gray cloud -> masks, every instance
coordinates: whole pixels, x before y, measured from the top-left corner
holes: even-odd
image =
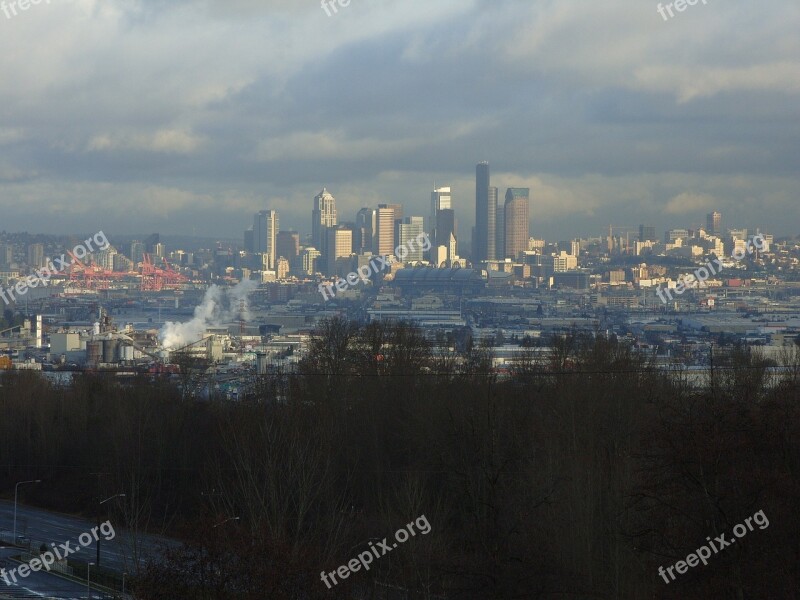
[[[277,208],[283,225],[308,230],[312,196],[325,184],[336,194],[343,220],[361,206],[383,201],[404,202],[407,212],[426,215],[432,182],[454,185],[462,238],[467,236],[474,214],[474,163],[489,159],[497,186],[531,186],[533,232],[553,238],[595,232],[608,225],[650,222],[663,227],[695,224],[712,205],[724,212],[726,223],[758,224],[781,234],[798,234],[800,107],[800,7],[772,0],[756,5],[739,0],[698,4],[665,23],[654,9],[658,3],[489,0],[356,0],[329,18],[316,0],[147,0],[52,0],[0,23],[0,202],[7,229],[55,232],[103,229],[123,233],[154,230],[203,235],[239,236],[255,210]]]

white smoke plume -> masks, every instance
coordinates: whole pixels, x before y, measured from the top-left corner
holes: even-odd
[[[254,280],[243,280],[233,288],[222,288],[216,285],[210,286],[206,292],[201,303],[195,309],[193,318],[186,323],[166,322],[158,335],[165,349],[177,349],[199,340],[204,336],[206,329],[210,328],[225,327],[228,323],[240,319],[249,320],[249,311],[248,294],[258,287]]]

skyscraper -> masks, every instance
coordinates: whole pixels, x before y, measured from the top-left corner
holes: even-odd
[[[395,247],[395,241],[394,237],[395,231],[395,209],[393,205],[379,204],[376,214],[376,246],[373,252],[378,255],[384,256],[393,255]]]
[[[14,248],[12,244],[5,243],[7,244],[0,244],[0,264],[4,265],[7,271],[10,265],[14,262]]]
[[[722,225],[721,221],[722,217],[721,213],[714,211],[715,212],[708,213],[707,216],[706,232],[711,235],[720,236],[722,233]]]
[[[448,246],[448,252],[447,260],[452,260],[455,255],[455,251],[450,254],[451,236],[454,241],[457,240],[457,226],[454,209],[442,209],[437,212],[436,229],[436,235],[434,247],[442,246]]]
[[[312,212],[312,244],[318,249],[324,249],[326,240],[325,235],[325,229],[334,227],[338,224],[335,202],[335,198],[323,187],[322,191],[314,198],[314,206]]]
[[[307,247],[301,252],[302,271],[303,275],[314,276],[320,269],[319,261],[322,254],[315,248],[311,247]]]
[[[396,239],[398,247],[403,245],[408,253],[403,257],[398,256],[399,259],[405,262],[416,262],[423,260],[423,252],[420,243],[409,244],[409,241],[414,239],[423,234],[424,230],[424,218],[420,216],[409,216],[401,219],[397,224],[397,234]]]
[[[644,224],[640,224],[639,229],[639,241],[643,242],[648,241],[657,241],[656,230],[654,226],[645,226]]]
[[[517,259],[520,253],[527,250],[529,235],[529,188],[508,188],[505,199],[505,257]]]
[[[136,268],[139,263],[143,261],[143,256],[145,252],[145,245],[143,242],[136,240],[132,240],[130,248],[130,258],[133,264],[133,267]]]
[[[276,244],[276,253],[278,257],[283,257],[290,261],[290,265],[299,255],[300,248],[299,239],[299,233],[294,231],[279,231],[277,235]]]
[[[277,250],[277,235],[279,228],[279,220],[277,211],[273,210],[265,210],[259,212],[254,216],[253,237],[253,249],[255,254],[264,254],[269,255],[265,264],[269,270],[274,270]]]
[[[474,263],[494,259],[496,254],[496,220],[497,188],[490,188],[490,172],[489,163],[484,161],[476,165],[476,206],[475,235],[472,243],[473,247],[472,252]]]
[[[375,209],[366,207],[359,210],[357,214],[353,239],[354,252],[358,254],[368,252],[373,252],[374,240],[376,233],[376,213]]]
[[[431,217],[428,226],[428,232],[435,242],[436,236],[437,213],[441,210],[452,209],[452,196],[450,187],[441,187],[435,188],[431,195]]]
[[[327,264],[327,273],[332,276],[345,273],[339,273],[337,262],[340,259],[350,257],[352,250],[352,239],[353,231],[349,228],[342,225],[333,228],[326,228],[326,235],[325,259]]]
[[[494,186],[490,186],[488,192],[488,205],[489,209],[487,225],[488,236],[487,241],[487,260],[497,259],[497,248],[496,237],[497,217],[496,213],[499,202],[499,195],[498,188]]]
[[[44,245],[40,243],[34,243],[29,245],[28,250],[28,266],[33,269],[37,269],[44,266]]]
[[[495,227],[496,235],[495,244],[496,250],[495,257],[498,259],[502,259],[507,258],[505,244],[505,208],[504,204],[498,202],[496,210],[496,220]]]
[[[378,205],[394,209],[394,215],[395,221],[402,219],[404,215],[403,204],[385,204],[383,205]]]

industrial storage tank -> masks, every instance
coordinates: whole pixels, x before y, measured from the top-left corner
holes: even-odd
[[[120,355],[121,360],[126,361],[130,361],[134,360],[134,350],[133,346],[128,345],[124,345],[120,347],[121,357]]]
[[[91,365],[96,365],[100,362],[103,357],[103,341],[89,341],[86,345],[87,359],[87,363]]]
[[[118,356],[117,349],[119,345],[119,341],[113,339],[103,340],[103,363],[112,363],[117,362]]]

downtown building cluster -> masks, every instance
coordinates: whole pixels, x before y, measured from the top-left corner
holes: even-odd
[[[428,220],[420,215],[405,215],[403,204],[380,203],[375,207],[363,207],[357,211],[353,220],[340,221],[335,196],[325,187],[313,198],[310,233],[302,238],[300,232],[280,229],[278,212],[274,210],[265,210],[255,214],[253,225],[244,232],[244,250],[253,258],[250,262],[253,270],[262,272],[262,282],[289,277],[307,278],[318,275],[334,277],[352,271],[376,256],[392,257],[397,247],[426,233],[434,245],[428,253],[417,247],[404,257],[403,263],[417,264],[424,262],[439,266],[466,265],[466,261],[457,255],[457,224],[452,204],[452,196],[450,187],[439,187],[431,193],[431,214]]]
[[[289,277],[307,278],[318,275],[336,277],[355,270],[375,256],[392,257],[396,248],[423,234],[431,239],[431,250],[416,249],[403,259],[402,264],[422,264],[439,268],[478,267],[496,271],[498,262],[523,260],[525,252],[531,251],[529,233],[530,192],[528,188],[507,188],[504,202],[498,201],[498,189],[490,186],[489,165],[483,162],[476,166],[476,202],[475,225],[472,231],[472,251],[469,258],[459,256],[459,235],[452,187],[435,185],[431,193],[429,216],[406,215],[404,205],[397,203],[384,203],[359,209],[352,220],[340,219],[335,196],[325,187],[313,199],[310,234],[303,236],[296,231],[280,229],[278,211],[270,209],[254,214],[253,225],[244,232],[244,251],[251,256],[250,269],[261,272],[262,282]]]

